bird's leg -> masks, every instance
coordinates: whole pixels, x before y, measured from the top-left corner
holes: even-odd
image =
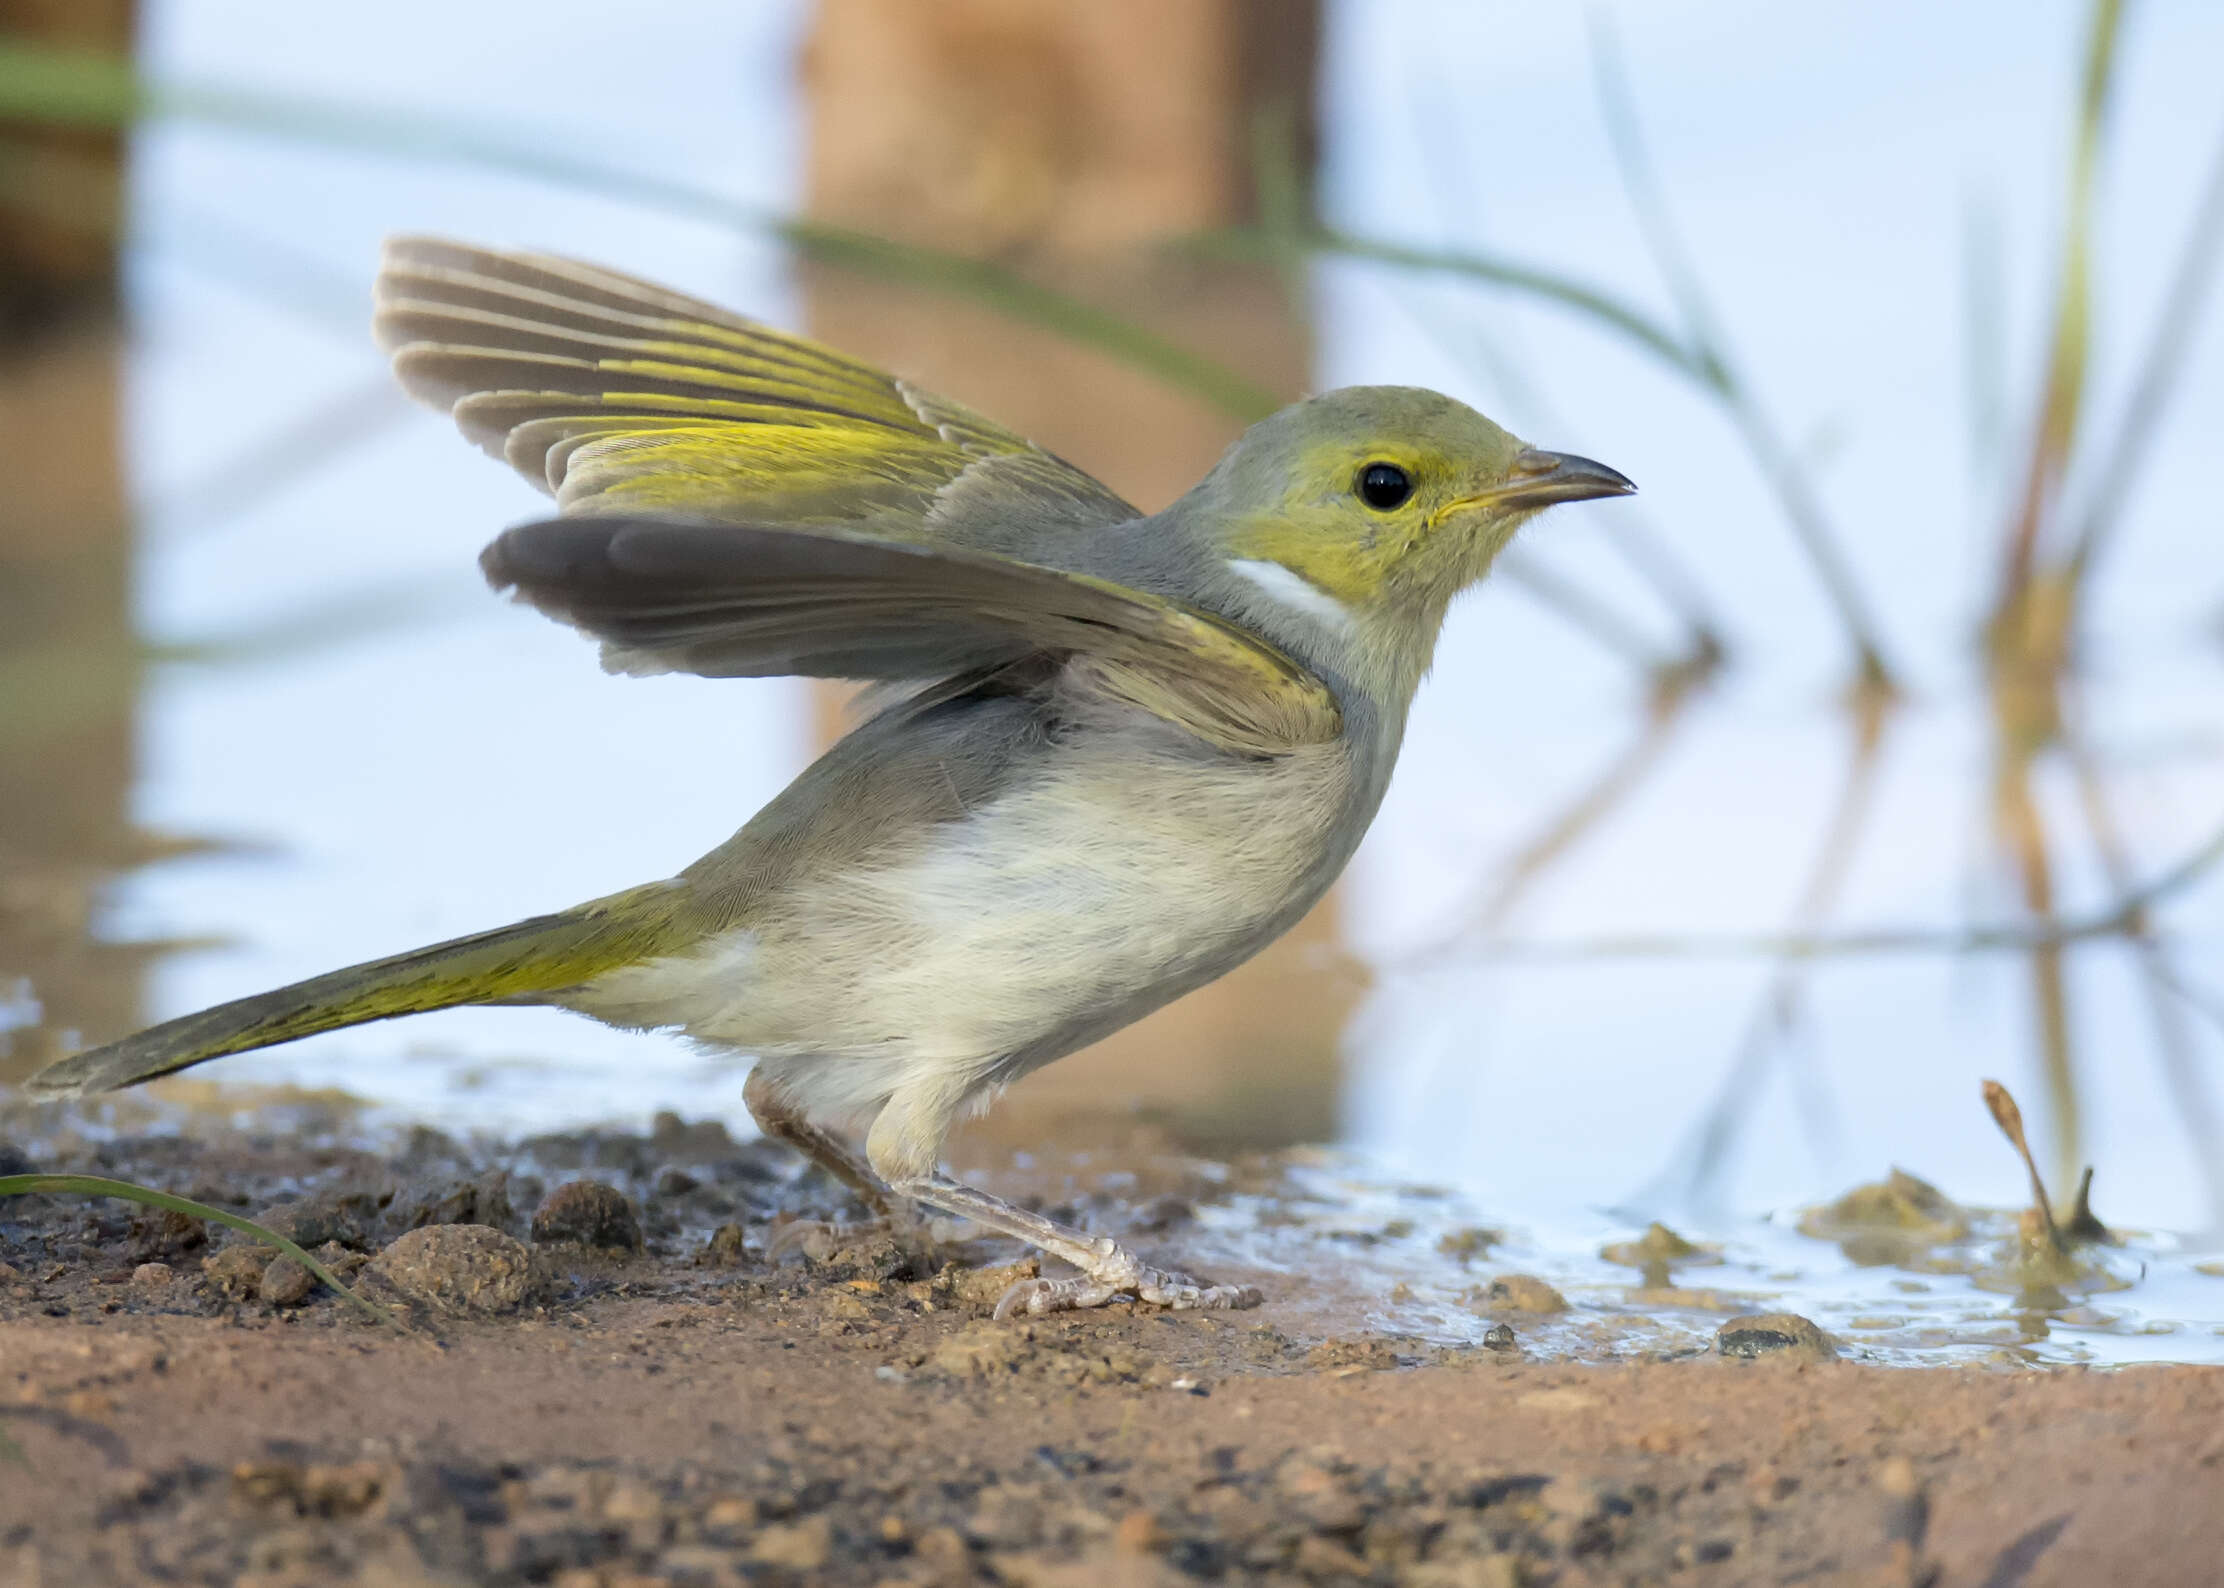
[[[757,1069],[745,1081],[744,1102],[764,1135],[786,1143],[855,1192],[871,1212],[870,1224],[884,1226],[899,1238],[913,1232],[916,1221],[909,1206],[896,1197],[860,1154],[837,1135],[809,1120],[787,1100],[769,1076]],[[797,1220],[780,1227],[768,1245],[768,1255],[776,1261],[810,1236],[840,1228],[817,1220]]]
[[[1250,1287],[1200,1285],[1185,1275],[1152,1269],[1108,1236],[1095,1235],[1057,1223],[936,1172],[896,1179],[891,1187],[896,1193],[1028,1243],[1082,1271],[1077,1278],[1023,1280],[1006,1291],[994,1309],[997,1318],[1100,1306],[1126,1292],[1146,1302],[1175,1309],[1251,1307],[1260,1303],[1260,1292]]]
[[[1025,1242],[1080,1269],[1078,1278],[1024,1280],[1008,1289],[995,1306],[996,1318],[1100,1306],[1126,1292],[1146,1302],[1173,1308],[1238,1308],[1258,1305],[1260,1294],[1247,1287],[1201,1285],[1184,1275],[1152,1269],[1110,1238],[1068,1227],[949,1178],[938,1169],[941,1146],[957,1114],[978,1096],[978,1073],[961,1069],[926,1073],[891,1095],[867,1134],[867,1155],[872,1168],[896,1194]]]

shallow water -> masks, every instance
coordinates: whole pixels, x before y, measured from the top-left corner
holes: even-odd
[[[1937,22],[1910,13],[1862,33],[1860,73],[1811,58],[1826,23],[1773,18],[1749,45],[1835,86],[1769,149],[1728,138],[1707,112],[1718,82],[1634,16],[1629,46],[1700,249],[1789,422],[1836,434],[1823,478],[1916,687],[1856,783],[1833,634],[1773,507],[1717,418],[1636,356],[1553,317],[1337,267],[1317,280],[1316,378],[1422,380],[1471,396],[1529,433],[1621,466],[1739,644],[1729,671],[1662,718],[1627,665],[1501,582],[1457,609],[1386,808],[1338,897],[1337,941],[1299,962],[1351,1008],[1324,1065],[1285,1064],[1268,981],[1183,1047],[1085,1071],[1091,1104],[1161,1112],[1206,1146],[1259,1146],[1323,1118],[1351,1157],[1309,1169],[1323,1196],[1305,1228],[1262,1227],[1240,1198],[1204,1223],[1231,1260],[1296,1270],[1334,1254],[1333,1317],[1448,1341],[1479,1331],[1471,1267],[1538,1274],[1581,1306],[1533,1335],[1544,1349],[1663,1349],[1706,1338],[1719,1314],[1642,1298],[1597,1251],[1658,1217],[1723,1255],[1677,1284],[1801,1310],[1882,1361],[2216,1359],[2224,1280],[2197,1271],[2224,1225],[2224,1055],[2212,986],[2224,892],[2201,879],[2156,911],[2179,990],[2158,990],[2120,935],[2066,951],[2063,1045],[2045,1049],[2031,954],[1886,945],[1786,962],[1744,940],[1792,926],[1834,826],[1853,828],[1838,888],[1812,930],[1953,934],[2024,918],[1992,821],[1999,727],[1966,653],[1993,520],[1993,473],[1961,461],[1954,211],[1933,189],[1976,170],[2037,238],[2045,201],[2017,145],[2054,110],[2045,66],[1984,51],[1993,117],[1956,113],[1911,143],[1908,109],[1936,99]],[[797,686],[603,678],[575,637],[484,595],[471,557],[491,529],[535,512],[537,497],[386,390],[360,323],[376,235],[416,226],[570,249],[798,324],[804,312],[779,252],[694,225],[509,183],[167,127],[143,140],[129,349],[130,609],[149,652],[92,621],[41,690],[118,690],[133,731],[117,755],[59,755],[39,712],[10,713],[11,760],[40,767],[61,814],[11,817],[0,922],[0,1075],[140,1022],[664,875],[723,837],[806,761],[819,708]],[[2093,777],[2058,755],[2035,772],[2063,920],[2102,913],[2119,892],[2093,835],[2096,787],[2136,879],[2156,878],[2211,837],[2224,807],[2224,679],[2207,463],[2224,410],[2214,325],[2201,337],[2097,620],[2071,725]],[[1327,203],[1347,225],[1430,241],[1528,244],[1634,293],[1652,295],[1558,24],[1523,22],[1490,96],[1399,83],[1350,7],[1333,8],[1325,107]],[[507,1134],[676,1110],[745,1127],[739,1067],[555,1014],[492,1009],[345,1032],[221,1065],[223,1084],[344,1088],[394,1117]],[[1902,1165],[1969,1205],[2020,1206],[2024,1173],[1981,1111],[1983,1076],[2014,1086],[2056,1191],[2091,1163],[2104,1216],[2152,1231],[2104,1258],[2130,1285],[2036,1312],[1958,1272],[1861,1267],[1796,1229],[1797,1212]],[[569,128],[779,209],[797,202],[792,10],[736,17],[666,97]],[[419,62],[158,6],[149,49],[176,69],[414,103],[482,94],[484,82],[419,82]],[[2191,157],[2160,133],[2189,68],[2142,53],[2136,162],[2117,191],[2118,321],[2137,326],[2157,287],[2132,243],[2167,232]],[[1480,139],[1522,127],[1565,142],[1554,180],[1516,161],[1474,206],[1448,202],[1410,144],[1446,115]],[[1666,619],[1608,545],[1614,505],[1557,514],[1529,538],[1533,553],[1664,636]],[[609,69],[549,46],[486,111],[533,119],[546,94]],[[1477,340],[1517,353],[1550,402],[1485,378]],[[1509,1231],[1484,1266],[1440,1256],[1438,1238],[1470,1225]],[[1982,1223],[1947,1266],[1979,1268],[2004,1231]],[[1721,194],[1770,195],[1765,227]],[[2101,406],[2120,397],[2119,357],[2103,359]]]

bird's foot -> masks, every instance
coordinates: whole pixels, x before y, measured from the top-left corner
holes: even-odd
[[[1202,1285],[1185,1275],[1149,1268],[1117,1248],[1113,1258],[1093,1265],[1091,1271],[1071,1278],[1022,1280],[1007,1289],[993,1311],[996,1320],[1099,1307],[1124,1294],[1133,1294],[1143,1302],[1176,1310],[1213,1309],[1238,1310],[1259,1306],[1263,1296],[1254,1286]]]

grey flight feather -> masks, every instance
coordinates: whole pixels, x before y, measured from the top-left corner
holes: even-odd
[[[1333,738],[1342,720],[1329,686],[1264,640],[1198,608],[1102,580],[970,551],[849,534],[597,516],[546,521],[504,532],[481,555],[490,583],[605,642],[607,664],[620,671],[681,671],[716,677],[795,675],[877,680],[935,678],[1041,657],[1074,659],[1076,682],[1171,720],[1212,743],[1256,755]]]

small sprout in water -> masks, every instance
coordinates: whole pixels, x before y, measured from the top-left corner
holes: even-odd
[[[1503,1232],[1496,1229],[1477,1226],[1468,1226],[1446,1233],[1438,1242],[1437,1249],[1440,1254],[1464,1264],[1485,1255],[1504,1239]]]
[[[2041,1241],[2057,1255],[2067,1250],[2045,1186],[2028,1145],[2019,1107],[2004,1085],[1989,1078],[1982,1083],[1984,1100],[1998,1127],[2018,1153],[2028,1174],[2035,1206],[2025,1218],[2027,1240]]]
[[[1644,1289],[1664,1289],[1672,1286],[1670,1271],[1676,1265],[1690,1263],[1718,1263],[1722,1260],[1717,1249],[1694,1244],[1659,1222],[1653,1222],[1638,1240],[1612,1243],[1602,1248],[1600,1256],[1607,1261],[1641,1269]]]
[[[2091,1170],[2086,1171],[2069,1224],[2059,1222],[2027,1142],[2020,1110],[2009,1091],[1995,1080],[1983,1082],[1983,1095],[1990,1113],[2022,1160],[2030,1180],[2034,1205],[2020,1215],[2013,1264],[2017,1281],[2026,1292],[2044,1292],[2075,1284],[2081,1289],[2107,1276],[2096,1265],[2078,1263],[2072,1255],[2074,1245],[2114,1240],[2090,1210],[2089,1196]]]
[[[2072,1240],[2083,1243],[2120,1244],[2120,1238],[2099,1219],[2091,1207],[2090,1192],[2094,1171],[2090,1165],[2083,1172],[2069,1219],[2063,1227],[2063,1233]]]

